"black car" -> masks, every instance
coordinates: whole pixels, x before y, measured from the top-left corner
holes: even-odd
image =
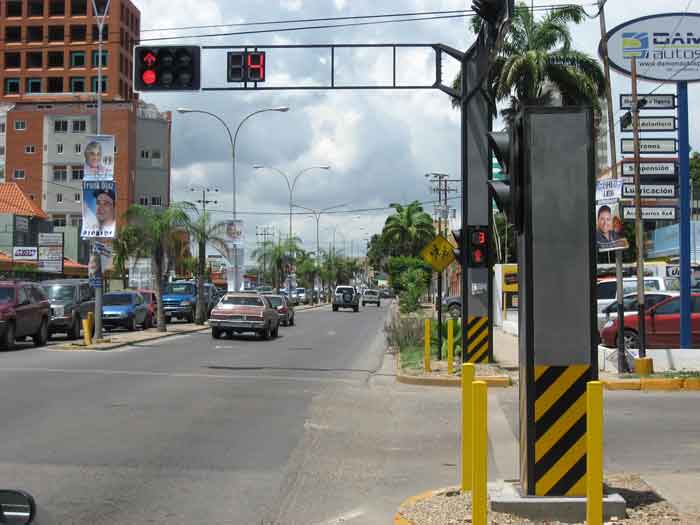
[[[341,308],[350,308],[357,312],[359,311],[360,295],[353,286],[337,286],[333,295],[332,304],[332,309],[335,313]]]
[[[66,333],[69,339],[76,339],[80,337],[83,318],[87,319],[88,313],[94,311],[94,292],[87,280],[79,279],[60,279],[43,281],[41,285],[50,302],[51,308],[51,317],[48,328],[49,334],[60,333]]]

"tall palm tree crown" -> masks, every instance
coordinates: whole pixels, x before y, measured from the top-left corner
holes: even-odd
[[[389,206],[395,209],[395,213],[387,218],[382,234],[385,238],[391,242],[397,243],[408,248],[411,255],[417,256],[420,251],[435,235],[435,230],[432,219],[423,209],[419,201],[414,201],[406,206],[394,203]]]

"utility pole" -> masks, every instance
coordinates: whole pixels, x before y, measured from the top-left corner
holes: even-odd
[[[604,8],[607,0],[599,0],[599,11],[601,38],[601,47],[605,79],[605,91],[607,107],[608,133],[608,141],[610,146],[611,164],[614,179],[621,176],[618,171],[617,163],[615,126],[611,90],[611,83],[607,39],[607,33]],[[617,316],[618,320],[624,319],[624,304],[623,271],[622,250],[615,250],[616,278]],[[621,327],[618,339],[618,373],[630,371],[626,360],[623,330]],[[618,325],[622,327],[623,323]]]
[[[631,63],[632,97],[632,114],[635,173],[634,177],[635,193],[635,222],[637,257],[637,290],[639,329],[639,358],[646,358],[645,300],[644,285],[644,244],[640,186],[641,178],[639,128],[639,104],[637,88],[637,75],[636,58],[632,56]],[[624,324],[624,316],[618,319],[622,332]]]

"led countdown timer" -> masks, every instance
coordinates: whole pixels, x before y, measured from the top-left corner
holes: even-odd
[[[265,82],[266,74],[265,52],[260,52],[256,51],[252,52],[243,51],[241,52],[228,52],[228,63],[227,78],[228,82]]]

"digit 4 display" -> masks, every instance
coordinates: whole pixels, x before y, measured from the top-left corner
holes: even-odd
[[[228,63],[227,78],[228,82],[265,82],[266,74],[265,52],[255,51],[241,51],[237,52],[228,52]]]

